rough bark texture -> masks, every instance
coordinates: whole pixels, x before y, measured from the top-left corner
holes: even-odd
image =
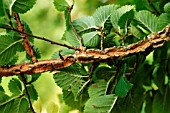
[[[134,54],[143,53],[148,53],[155,49],[156,48],[163,46],[163,45],[165,42],[170,40],[170,24],[163,29],[163,30],[156,33],[153,33],[149,35],[148,36],[145,40],[142,40],[136,43],[131,44],[127,46],[123,46],[117,47],[116,46],[104,49],[103,51],[96,49],[88,49],[85,51],[77,51],[75,54],[71,55],[67,55],[62,57],[65,59],[59,59],[61,58],[49,60],[40,60],[37,62],[33,63],[29,63],[14,65],[9,67],[5,67],[5,66],[0,67],[0,76],[9,76],[21,74],[32,74],[45,72],[47,71],[61,69],[69,66],[76,62],[83,63],[98,62],[102,61],[106,61],[115,59],[119,59],[134,55]]]

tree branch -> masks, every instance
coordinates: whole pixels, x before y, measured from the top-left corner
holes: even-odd
[[[24,76],[25,75],[21,73],[20,75],[22,79],[23,85],[24,83],[25,92],[28,98],[28,103],[29,101],[30,108],[33,113],[36,113],[33,108],[31,101],[30,96],[27,89],[26,84],[27,84],[26,79]]]
[[[149,53],[156,48],[163,46],[163,45],[165,42],[170,40],[170,24],[163,29],[164,30],[157,32],[159,33],[153,33],[149,35],[148,34],[148,38],[140,41],[136,43],[131,44],[127,46],[122,46],[118,47],[114,46],[114,47],[107,48],[102,51],[98,49],[89,49],[84,52],[79,51],[72,55],[69,55],[63,56],[63,59],[57,58],[59,59],[47,60],[41,60],[33,64],[29,63],[23,64],[14,65],[9,67],[5,67],[5,66],[0,67],[0,76],[8,76],[17,75],[22,73],[26,74],[30,74],[41,73],[47,71],[61,69],[69,66],[76,62],[82,63],[99,62],[106,61],[114,59],[119,59],[131,56],[137,54],[141,53],[139,54],[145,53],[145,54]]]
[[[13,28],[9,28],[2,26],[0,26],[0,28],[14,31],[20,33],[24,34],[33,38],[39,39],[44,41],[49,42],[52,44],[55,44],[60,46],[65,47],[69,49],[77,50],[80,51],[80,48],[75,47],[67,45],[68,44],[62,44],[48,39],[44,37],[37,36],[30,34],[29,34],[25,32],[23,32]]]
[[[23,45],[26,52],[32,60],[32,62],[36,62],[37,60],[35,56],[34,55],[34,51],[31,45],[27,35],[26,35],[22,33],[20,33],[21,37],[23,37],[24,41],[24,45]],[[14,12],[13,13],[13,14],[15,18],[17,24],[18,30],[18,31],[25,32],[25,30],[22,24],[18,13]]]
[[[74,33],[78,39],[80,44],[80,49],[83,50],[84,50],[84,45],[83,47],[82,39],[78,34],[75,28],[72,23],[71,12],[73,8],[74,4],[68,9],[69,17],[69,22],[71,26]]]

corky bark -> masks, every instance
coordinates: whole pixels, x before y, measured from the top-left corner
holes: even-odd
[[[163,46],[163,45],[165,42],[170,40],[170,24],[169,23],[163,30],[156,33],[149,34],[147,38],[136,43],[131,44],[127,46],[123,46],[117,47],[116,46],[104,49],[103,51],[98,49],[88,49],[85,51],[77,51],[75,54],[63,56],[63,59],[58,58],[60,59],[44,60],[39,60],[38,62],[32,63],[28,63],[10,66],[11,67],[6,67],[4,66],[0,67],[0,76],[7,76],[18,75],[22,73],[27,74],[32,74],[45,72],[47,71],[61,69],[69,66],[76,62],[83,63],[98,62],[102,61],[106,61],[114,59],[119,59],[127,57],[140,53],[148,53],[155,49],[156,48]]]

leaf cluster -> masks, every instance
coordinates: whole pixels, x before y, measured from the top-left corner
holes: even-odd
[[[140,53],[130,57],[122,59],[111,59],[106,62],[96,62],[84,64],[76,63],[68,67],[55,71],[53,77],[56,84],[63,89],[63,99],[66,104],[85,113],[138,113],[142,112],[149,113],[161,113],[170,112],[168,105],[170,92],[170,64],[169,45],[169,41],[163,46],[155,50],[148,55],[147,51],[145,55]],[[75,4],[70,4],[65,0],[54,0],[53,4],[58,11],[64,12],[66,24],[66,29],[63,35],[62,39],[69,43],[72,46],[79,47],[81,43],[77,35],[82,39],[83,46],[92,49],[98,49],[107,48],[115,46],[126,46],[141,40],[145,39],[148,34],[159,31],[168,24],[170,23],[170,2],[158,0],[156,1],[142,0],[143,5],[141,5],[141,0],[131,0],[123,1],[117,0],[120,5],[113,4],[102,6],[97,9],[96,10],[93,15],[80,18],[72,21],[71,18],[71,11]],[[18,60],[18,53],[25,51],[23,47],[24,43],[24,39],[19,32],[16,32],[12,29],[18,29],[12,12],[21,13],[25,13],[31,9],[37,0],[0,0],[0,26],[6,28],[5,34],[0,34],[0,66],[10,66],[15,64]],[[26,81],[21,77],[11,79],[8,85],[11,95],[7,95],[1,85],[0,88],[0,110],[3,113],[26,113],[30,111],[30,98],[32,102],[38,99],[38,95],[34,87],[33,82],[39,78],[40,74],[31,75],[25,74]],[[75,53],[75,50],[64,49],[61,51],[57,51],[52,55],[52,59],[57,58],[62,58],[63,55],[67,55]],[[38,47],[34,46],[34,41],[30,35],[29,39],[36,58],[41,58],[40,52],[38,51]],[[22,20],[23,25],[26,33],[32,34],[28,24]],[[27,61],[31,62],[31,58],[26,53],[25,58],[22,62]],[[57,107],[53,107],[56,111]],[[0,83],[2,78],[0,77]]]

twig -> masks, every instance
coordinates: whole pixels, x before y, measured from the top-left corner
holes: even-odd
[[[89,76],[88,79],[91,79],[92,77],[92,76],[94,69],[94,62],[93,62],[91,67],[90,68],[90,72],[88,76]]]
[[[132,75],[137,67],[138,62],[139,58],[139,56],[140,55],[136,54],[135,63],[133,67],[133,69],[130,74],[132,77]]]
[[[101,50],[103,51],[104,48],[103,47],[104,40],[105,34],[102,29],[102,27],[99,27],[99,29],[101,33],[102,37],[101,35]]]
[[[74,4],[73,5],[72,4],[70,8],[68,8],[69,18],[69,22],[71,26],[74,33],[78,39],[80,44],[80,49],[82,50],[84,47],[82,41],[82,39],[78,34],[74,26],[73,25],[71,16],[71,12],[73,8]]]
[[[25,75],[21,73],[20,75],[22,79],[22,81],[24,85],[25,90],[28,100],[30,107],[30,108],[33,113],[37,113],[34,111],[34,109],[31,102],[30,96],[28,92],[26,84],[27,84],[26,79],[24,76]]]
[[[29,34],[25,32],[23,32],[13,28],[9,28],[2,26],[0,26],[0,28],[14,31],[20,33],[24,34],[33,38],[39,39],[44,41],[49,42],[52,44],[55,44],[60,46],[65,47],[69,49],[77,50],[80,51],[80,48],[75,47],[67,45],[68,44],[62,44],[48,39],[44,37],[37,36],[30,34]]]
[[[9,20],[9,24],[12,29],[13,27],[13,23],[12,25],[11,17],[9,13],[7,13],[8,18]]]
[[[22,73],[27,74],[43,73],[44,72],[56,69],[61,69],[69,66],[75,63],[76,62],[82,63],[86,63],[101,62],[99,61],[106,62],[112,59],[120,59],[129,57],[133,55],[140,54],[147,54],[151,52],[153,50],[164,45],[165,42],[170,41],[170,24],[169,24],[162,30],[157,33],[153,33],[149,35],[147,39],[142,40],[135,43],[130,44],[127,46],[122,46],[116,47],[116,46],[108,48],[106,48],[102,51],[98,49],[92,49],[86,50],[83,54],[81,51],[77,52],[76,53],[71,55],[67,55],[63,56],[64,60],[60,59],[61,58],[50,60],[40,60],[37,62],[33,64],[31,63],[27,63],[9,66],[1,66],[0,69],[0,76],[7,76],[18,75]],[[94,67],[93,68],[93,64],[90,70],[89,77],[91,78]]]
[[[22,33],[20,33],[21,37],[23,37],[24,41],[24,45],[23,45],[26,52],[32,60],[32,62],[35,62],[33,63],[37,62],[37,60],[35,56],[34,55],[34,51],[31,45],[27,35],[26,35]],[[18,31],[25,32],[25,31],[24,27],[23,27],[18,13],[14,12],[13,13],[13,14],[15,18],[17,25]]]

